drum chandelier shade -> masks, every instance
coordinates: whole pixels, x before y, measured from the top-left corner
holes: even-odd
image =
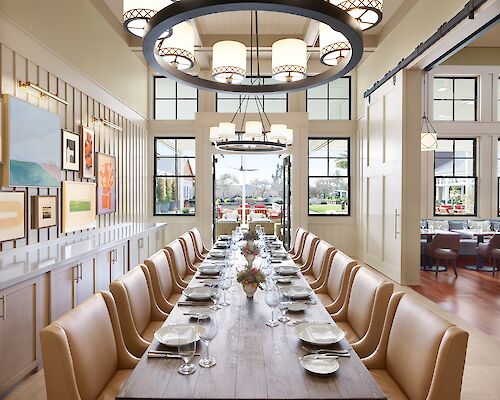
[[[246,46],[242,43],[235,41],[226,40],[218,42],[213,45],[212,75],[215,80],[219,82],[231,84],[238,84],[246,77]]]
[[[144,30],[150,18],[152,18],[158,11],[171,4],[172,0],[123,0],[123,24],[125,29],[135,36],[143,38],[144,34]],[[171,35],[169,30],[164,33],[163,37]]]
[[[262,139],[263,133],[263,123],[260,121],[248,121],[245,123],[245,127],[244,138],[247,140],[251,140]]]
[[[286,143],[287,145],[291,145],[293,142],[293,129],[289,128],[287,128],[286,135]]]
[[[287,129],[288,129],[286,125],[284,124],[272,124],[270,128],[269,139],[278,142],[282,143],[286,143],[288,133]]]
[[[194,30],[189,22],[183,22],[173,27],[171,36],[160,40],[158,43],[158,54],[166,63],[179,70],[183,70],[188,69],[194,66],[195,57],[194,56]]]
[[[320,24],[319,36],[320,52],[320,59],[321,63],[331,66],[338,65],[340,59],[344,58],[349,56],[350,50],[349,43],[343,34],[334,30],[325,24]]]
[[[305,41],[299,39],[289,38],[276,41],[272,46],[272,74],[274,79],[283,82],[293,82],[304,79],[307,75],[307,45]]]
[[[217,126],[213,127],[211,127],[210,130],[209,137],[211,142],[217,142],[215,141],[219,140],[219,127]]]
[[[234,123],[223,122],[219,124],[218,128],[219,132],[218,133],[219,139],[226,140],[230,140],[235,138],[236,132],[235,134],[236,126]]]
[[[343,10],[347,11],[351,16],[359,21],[361,30],[367,30],[374,27],[382,20],[383,12],[383,0],[330,0],[330,2]]]

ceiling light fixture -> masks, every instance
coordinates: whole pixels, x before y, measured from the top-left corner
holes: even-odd
[[[364,31],[372,28],[379,24],[383,16],[383,0],[330,0],[330,2],[350,14],[354,18],[359,21],[360,28]]]
[[[246,77],[246,46],[242,43],[235,41],[226,40],[218,42],[213,45],[212,75],[216,81],[231,84],[238,84]]]
[[[427,72],[424,76],[424,88],[423,86],[424,94],[424,112],[422,117],[421,130],[421,151],[435,151],[437,148],[437,135],[436,131],[429,120],[426,114],[426,110],[428,109],[427,76]]]
[[[174,1],[168,0],[123,0],[123,25],[126,30],[133,35],[142,38],[144,35],[144,30],[150,18],[152,18],[158,11],[171,4]],[[170,36],[171,32],[172,31],[168,30],[163,33],[162,37]]]
[[[305,41],[298,39],[289,38],[279,40],[273,43],[272,48],[272,75],[275,80],[285,82],[293,82],[304,79],[307,75],[307,45]]]

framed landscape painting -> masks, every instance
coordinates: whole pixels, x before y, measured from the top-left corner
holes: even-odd
[[[82,131],[81,160],[81,173],[83,178],[88,178],[93,179],[95,176],[95,166],[94,153],[95,143],[94,145],[95,136],[94,131],[86,127],[82,127]]]
[[[96,175],[97,183],[97,214],[104,214],[116,212],[116,157],[101,153],[96,153],[96,161],[97,171]]]
[[[47,228],[49,227],[56,226],[58,221],[58,217],[57,196],[54,195],[50,196],[33,196],[31,202],[32,200],[32,228],[35,229]]]
[[[42,109],[9,95],[4,95],[3,99],[4,115],[4,135],[5,157],[3,167],[3,186],[44,187],[60,187],[61,177],[61,142],[60,119],[58,115]]]
[[[79,171],[80,167],[80,135],[74,133],[66,130],[62,130],[62,169],[72,171]]]
[[[94,228],[96,227],[96,184],[92,182],[82,182],[64,181],[62,185],[62,232],[67,233],[79,230]]]
[[[24,238],[26,230],[25,217],[25,192],[0,192],[0,242]]]

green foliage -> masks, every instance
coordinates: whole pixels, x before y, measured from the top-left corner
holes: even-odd
[[[162,203],[163,203],[166,201],[165,190],[165,180],[163,179],[159,179],[157,180],[156,191],[156,196],[157,202]]]

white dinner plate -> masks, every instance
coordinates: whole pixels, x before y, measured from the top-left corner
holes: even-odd
[[[293,303],[289,304],[288,309],[289,312],[299,312],[303,311],[307,309],[307,304],[303,302],[291,302]]]
[[[282,293],[289,297],[293,300],[302,299],[309,297],[313,292],[313,291],[310,287],[293,285],[295,286],[292,286],[280,289]]]
[[[177,346],[190,343],[199,340],[200,336],[203,332],[204,328],[200,326],[188,324],[170,324],[162,327],[154,333],[154,337],[157,341],[167,346]]]
[[[217,289],[203,286],[192,286],[194,287],[189,287],[185,289],[184,288],[183,294],[188,298],[191,300],[210,300],[213,295],[214,297],[217,293]]]
[[[300,271],[300,268],[290,265],[283,265],[275,267],[275,271],[280,275],[293,275]]]
[[[310,372],[317,374],[323,374],[321,375],[330,374],[336,372],[340,367],[337,359],[331,358],[322,358],[315,354],[311,355],[308,355],[300,358],[300,362],[304,369]]]
[[[218,275],[220,271],[217,265],[201,265],[198,269],[199,272],[206,275]]]
[[[317,322],[305,322],[295,326],[294,332],[297,337],[306,342],[317,345],[324,345],[333,344],[338,342],[345,338],[345,332],[336,325]]]

